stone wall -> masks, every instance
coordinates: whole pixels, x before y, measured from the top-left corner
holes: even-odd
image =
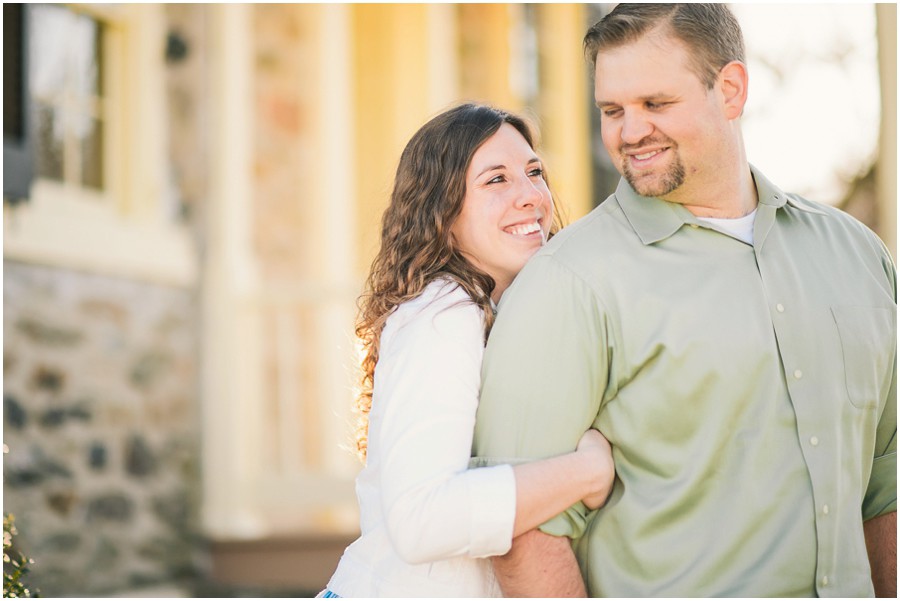
[[[198,384],[199,322],[195,285],[185,290],[121,278],[4,260],[4,405],[4,511],[16,515],[17,546],[36,562],[27,582],[46,596],[126,595],[140,590],[166,595],[188,593],[202,578],[207,559],[200,526],[200,406]],[[203,207],[207,191],[207,21],[204,6],[168,5],[164,10],[167,38],[160,41],[160,60],[165,62],[168,176],[178,204],[167,211],[174,224],[190,228],[202,246]]]
[[[190,291],[4,260],[4,442],[9,449],[4,459],[4,511],[16,514],[18,547],[35,561],[29,583],[46,596],[110,594],[193,577],[197,572],[199,492],[199,428],[194,297]]]

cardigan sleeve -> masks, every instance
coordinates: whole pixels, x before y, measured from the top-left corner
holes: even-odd
[[[376,403],[384,403],[380,413],[379,434],[382,469],[381,492],[388,534],[398,554],[409,563],[425,563],[456,556],[482,557],[506,553],[511,545],[515,514],[515,479],[510,464],[468,470],[478,398],[483,347],[483,323],[481,313],[460,288],[452,288],[425,305],[404,309],[411,312],[399,328],[384,336],[376,376]]]

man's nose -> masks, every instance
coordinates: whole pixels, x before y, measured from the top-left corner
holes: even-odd
[[[651,134],[653,130],[653,125],[642,112],[635,111],[625,113],[623,120],[622,133],[622,141],[626,144],[636,144]]]

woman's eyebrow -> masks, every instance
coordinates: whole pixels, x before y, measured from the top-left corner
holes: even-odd
[[[499,164],[497,165],[491,166],[486,168],[479,173],[476,177],[476,178],[490,171],[501,169],[506,169],[506,165]]]

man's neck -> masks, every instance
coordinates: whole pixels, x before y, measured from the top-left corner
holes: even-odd
[[[667,199],[680,204],[697,217],[723,218],[727,219],[743,217],[754,211],[758,203],[758,196],[754,180],[747,162],[736,168],[734,174],[719,173],[715,184],[703,186],[701,190],[694,190],[690,197],[683,202],[676,198]]]

